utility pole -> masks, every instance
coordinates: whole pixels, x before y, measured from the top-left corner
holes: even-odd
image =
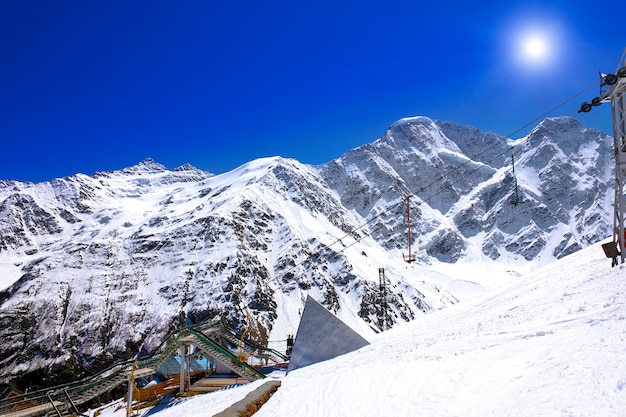
[[[584,102],[578,112],[589,112],[593,107],[607,102],[611,102],[615,161],[615,188],[614,211],[613,241],[602,245],[606,256],[613,259],[612,266],[616,266],[618,255],[623,265],[626,257],[625,236],[626,202],[624,191],[626,180],[626,101],[624,96],[626,92],[626,49],[625,49],[616,72],[612,74],[601,74],[601,90],[600,95],[592,99],[590,103]]]
[[[386,279],[385,272],[384,268],[379,268],[379,295],[380,297],[378,313],[379,329],[382,331],[387,330],[388,314],[388,309],[386,293]]]
[[[410,218],[410,195],[406,197],[407,211],[407,217],[408,239],[408,255],[406,258],[403,253],[403,258],[407,263],[411,263],[415,261],[417,259],[411,254],[412,236]]]
[[[137,363],[137,356],[135,356],[132,366],[130,376],[129,374],[127,399],[126,416],[129,417],[133,412],[132,404],[133,400],[134,380],[134,374]]]
[[[185,391],[185,376],[186,350],[186,346],[184,345],[179,348],[180,365],[179,380],[180,378],[179,391],[179,395],[184,395]]]

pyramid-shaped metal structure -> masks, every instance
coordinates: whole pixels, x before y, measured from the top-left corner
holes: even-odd
[[[340,355],[354,351],[370,343],[308,295],[303,313],[296,336],[288,368],[289,371],[334,358]]]

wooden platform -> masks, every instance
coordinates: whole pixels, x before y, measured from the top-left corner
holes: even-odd
[[[149,401],[161,398],[164,396],[178,392],[179,388],[179,384],[178,380],[170,379],[170,380],[154,385],[148,386],[134,391],[134,399],[138,401]]]
[[[239,377],[211,377],[207,378],[204,378],[194,383],[189,389],[190,392],[197,393],[203,393],[216,391],[230,385],[239,384],[245,384],[249,382],[247,379]]]
[[[55,409],[51,403],[45,403],[43,404],[34,406],[15,411],[10,412],[5,414],[0,414],[0,417],[28,417],[46,414],[46,413]],[[54,405],[58,407],[62,405],[62,403],[55,400]]]
[[[250,417],[263,406],[276,391],[281,386],[281,382],[276,380],[271,380],[265,382],[253,391],[249,393],[241,400],[235,403],[225,410],[219,413],[214,415],[214,417]]]

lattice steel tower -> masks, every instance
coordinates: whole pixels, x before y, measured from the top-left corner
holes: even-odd
[[[613,258],[613,266],[617,265],[617,257],[621,257],[621,263],[624,263],[626,256],[625,239],[626,199],[624,193],[626,178],[626,97],[626,64],[625,60],[626,54],[626,49],[619,63],[617,71],[613,74],[601,74],[601,93],[589,103],[585,102],[581,106],[579,112],[589,112],[593,106],[611,102],[614,143],[615,164],[615,188],[613,241],[608,244],[603,245],[607,257]]]

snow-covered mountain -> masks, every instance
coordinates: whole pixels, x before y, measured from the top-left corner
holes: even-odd
[[[256,160],[223,175],[212,175],[187,165],[171,171],[149,159],[120,171],[75,176],[38,184],[0,181],[0,380],[49,383],[78,377],[101,368],[116,359],[153,348],[182,318],[196,323],[220,314],[241,330],[248,316],[252,336],[261,343],[283,340],[296,331],[304,299],[308,293],[360,333],[367,334],[379,327],[379,268],[385,268],[389,313],[383,325],[407,322],[502,282],[502,276],[512,276],[563,256],[610,235],[612,186],[611,138],[568,118],[547,119],[515,145],[518,205],[511,205],[516,193],[511,166],[511,141],[470,127],[418,117],[397,121],[381,139],[348,152],[342,157],[317,167],[278,157]],[[407,247],[406,197],[411,195],[411,221],[417,262],[407,265],[401,258]]]
[[[412,211],[411,221],[419,257],[424,263],[433,257],[445,262],[456,262],[460,257],[481,253],[492,259],[499,259],[550,262],[609,235],[611,231],[609,224],[613,184],[611,170],[612,140],[601,132],[581,126],[575,119],[564,117],[545,120],[525,138],[516,142],[509,142],[503,137],[447,122],[436,122],[423,117],[401,120],[393,125],[381,139],[348,152],[344,156],[321,167],[321,173],[332,188],[338,192],[344,205],[368,220],[372,236],[390,251],[404,245],[396,236],[407,227],[402,214],[405,209],[401,200],[408,195],[416,196],[417,209]],[[511,148],[514,144],[515,148],[518,205],[512,205],[516,200]]]

